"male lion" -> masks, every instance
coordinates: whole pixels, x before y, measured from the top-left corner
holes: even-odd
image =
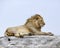
[[[50,32],[42,32],[41,29],[45,24],[43,18],[38,14],[34,14],[36,15],[31,16],[31,18],[27,19],[27,21],[24,25],[13,27],[11,27],[7,28],[6,33],[5,31],[5,36],[11,36],[22,37],[26,35],[52,35],[50,36],[54,35]]]

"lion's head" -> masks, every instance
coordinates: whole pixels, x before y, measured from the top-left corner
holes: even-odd
[[[43,21],[43,17],[38,14],[34,14],[36,15],[31,16],[31,18],[27,19],[27,20],[26,24],[30,22],[32,23],[30,24],[32,24],[37,28],[39,28],[40,26],[40,28],[44,26],[45,24],[44,19]]]

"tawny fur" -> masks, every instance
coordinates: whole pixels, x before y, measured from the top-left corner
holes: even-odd
[[[43,17],[38,14],[34,14],[36,15],[31,16],[31,18],[27,19],[27,21],[24,25],[13,27],[6,28],[8,29],[5,31],[5,36],[14,36],[18,37],[28,35],[54,35],[50,32],[42,32],[41,29],[45,24],[44,19],[43,21]]]

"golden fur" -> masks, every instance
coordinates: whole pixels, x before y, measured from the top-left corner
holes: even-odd
[[[26,20],[28,21],[23,25],[14,27],[11,27],[7,28],[6,33],[5,31],[5,36],[13,36],[22,37],[26,35],[53,35],[53,34],[49,32],[45,33],[47,32],[42,32],[41,29],[45,24],[43,19],[42,16],[38,15],[40,14],[35,14],[34,16],[30,16],[32,17]]]

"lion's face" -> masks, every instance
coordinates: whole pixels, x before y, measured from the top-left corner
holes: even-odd
[[[37,28],[42,27],[46,24],[45,23],[43,19],[40,15],[36,14],[37,15],[30,17],[34,19],[32,19],[33,21],[33,22]]]

